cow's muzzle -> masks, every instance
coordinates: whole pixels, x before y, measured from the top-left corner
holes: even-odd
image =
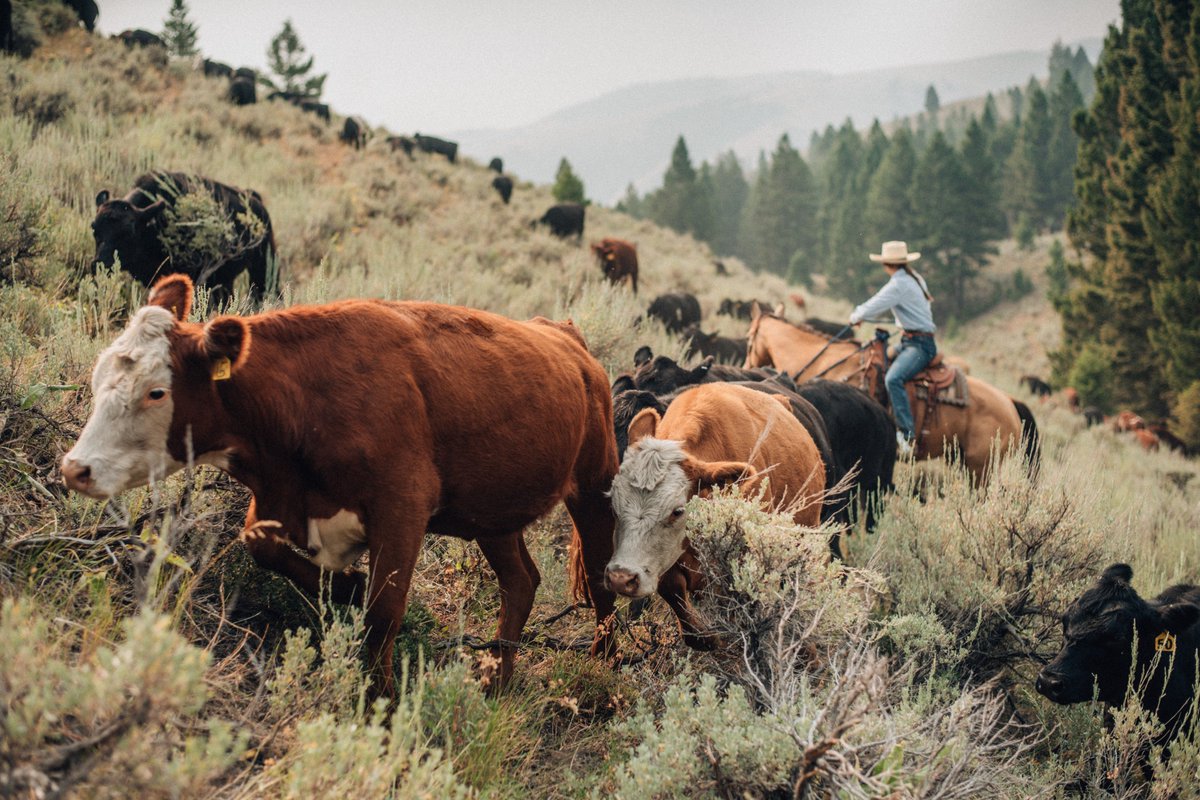
[[[64,484],[70,489],[91,496],[95,496],[95,483],[90,466],[79,462],[65,455],[60,466]]]
[[[1062,703],[1062,699],[1065,687],[1063,676],[1044,670],[1039,673],[1035,683],[1035,687],[1038,692],[1049,699],[1055,702]]]
[[[605,569],[605,584],[610,590],[627,597],[638,598],[648,594],[642,587],[639,573],[618,567]]]

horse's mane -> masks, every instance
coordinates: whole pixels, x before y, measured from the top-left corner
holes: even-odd
[[[785,323],[797,329],[817,336],[829,342],[835,342],[861,344],[857,337],[853,335],[840,338],[813,327],[805,322],[793,323],[782,316],[771,311],[763,310],[761,316],[772,318]]]

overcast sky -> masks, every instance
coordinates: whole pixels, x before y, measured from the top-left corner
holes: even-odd
[[[1119,17],[1119,0],[746,0],[603,0],[596,2],[509,0],[188,0],[190,15],[199,28],[199,45],[204,55],[239,66],[265,67],[267,44],[289,17],[315,62],[314,71],[329,73],[324,96],[341,113],[356,113],[396,130],[457,131],[472,128],[506,128],[526,124],[567,106],[631,84],[689,77],[732,76],[795,70],[819,70],[842,73],[909,64],[947,61],[1015,50],[1048,50],[1052,41],[1101,36]],[[171,0],[100,0],[99,28],[106,34],[137,27],[160,31]]]

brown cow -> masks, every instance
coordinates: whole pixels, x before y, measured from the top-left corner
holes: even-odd
[[[653,408],[643,409],[628,426],[629,450],[610,491],[616,521],[615,550],[604,575],[607,585],[624,596],[644,598],[657,589],[679,618],[685,643],[694,648],[710,649],[718,643],[704,632],[690,604],[689,593],[704,586],[697,559],[686,539],[686,503],[694,494],[770,469],[770,479],[764,499],[774,506],[791,509],[795,523],[815,527],[820,521],[826,473],[816,445],[804,426],[793,416],[788,399],[725,383],[705,384],[677,396],[662,416]]]
[[[626,278],[630,279],[633,294],[637,295],[638,265],[636,245],[620,239],[612,238],[605,238],[599,242],[590,244],[592,251],[599,258],[602,269],[609,281],[615,284],[623,282]]]
[[[1113,431],[1118,433],[1146,429],[1146,423],[1140,416],[1129,410],[1122,410],[1116,417],[1113,423]]]
[[[1160,439],[1154,432],[1146,428],[1140,428],[1133,431],[1135,438],[1144,450],[1149,451],[1158,451],[1160,446]]]
[[[1066,400],[1068,408],[1075,413],[1081,413],[1080,398],[1077,390],[1072,387],[1064,387],[1063,394]]]
[[[540,575],[521,538],[523,529],[563,500],[575,524],[575,548],[599,622],[611,614],[614,596],[603,587],[603,571],[612,551],[613,516],[604,493],[617,469],[607,376],[573,325],[537,318],[523,323],[481,311],[429,303],[354,300],[268,312],[248,317],[219,316],[205,324],[187,322],[193,295],[191,280],[177,274],[159,282],[120,338],[99,356],[93,375],[95,408],[75,447],[63,458],[62,473],[68,487],[101,499],[174,473],[188,461],[216,465],[250,488],[253,498],[241,537],[257,563],[282,573],[315,596],[327,580],[336,602],[366,602],[368,644],[381,692],[392,690],[392,644],[403,620],[413,569],[426,531],[476,539],[499,582],[499,672],[488,670],[498,689],[511,676],[515,645],[529,614]],[[598,631],[593,650],[608,652],[612,637]],[[369,557],[369,576],[351,569],[363,553]]]

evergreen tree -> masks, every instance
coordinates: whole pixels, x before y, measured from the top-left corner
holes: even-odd
[[[1080,142],[1074,207],[1067,226],[1073,243],[1095,258],[1070,270],[1072,284],[1059,308],[1063,322],[1063,345],[1054,356],[1056,375],[1071,377],[1096,360],[1105,364],[1110,402],[1158,417],[1171,408],[1172,388],[1179,391],[1195,379],[1196,367],[1175,369],[1193,359],[1197,323],[1195,295],[1189,296],[1188,283],[1196,284],[1195,216],[1176,217],[1195,205],[1194,168],[1199,150],[1190,143],[1200,102],[1192,88],[1197,75],[1194,33],[1200,26],[1200,13],[1194,0],[1176,3],[1165,0],[1125,0],[1121,27],[1111,27],[1095,73],[1096,95],[1090,108],[1075,118]]]
[[[962,316],[966,311],[966,295],[968,284],[992,249],[979,231],[974,218],[974,210],[966,207],[963,197],[968,178],[961,159],[941,132],[936,132],[919,161],[914,175],[912,192],[916,209],[916,245],[926,258],[925,272],[931,293],[936,296],[948,294],[949,316]]]
[[[769,168],[761,169],[751,196],[746,227],[752,237],[754,262],[757,267],[785,275],[793,268],[790,280],[807,281],[815,258],[815,240],[814,233],[817,204],[815,181],[808,166],[784,134],[772,156]]]
[[[622,199],[615,205],[615,210],[640,219],[646,217],[646,212],[644,200],[638,193],[633,183],[629,183],[627,187],[626,191]]]
[[[998,167],[992,158],[989,137],[982,123],[973,116],[967,126],[961,149],[961,154],[965,180],[959,201],[972,210],[975,235],[978,239],[989,241],[1003,238],[1006,231],[1006,223],[1000,205],[1000,195]]]
[[[1094,68],[1081,45],[1076,50],[1070,70],[1074,77],[1085,102],[1090,102],[1094,96],[1096,87],[1094,76]]]
[[[1052,129],[1047,96],[1036,81],[1032,79],[1024,93],[1025,108],[1012,152],[1007,162],[1004,179],[1006,208],[1011,224],[1024,216],[1039,230],[1051,224],[1048,162]]]
[[[871,246],[889,240],[910,240],[914,238],[913,202],[911,193],[917,158],[912,135],[907,129],[902,127],[894,133],[879,166],[868,183],[864,216],[865,239]]]
[[[713,188],[713,235],[710,243],[716,252],[723,255],[744,255],[740,233],[742,217],[750,189],[736,154],[731,150],[718,157],[712,174]]]
[[[582,204],[586,202],[583,182],[574,172],[567,159],[563,157],[558,166],[552,191],[554,198],[561,203],[578,203]]]
[[[864,155],[863,142],[848,119],[839,130],[833,150],[824,166],[821,185],[821,200],[817,221],[819,262],[832,290],[847,297],[854,297],[857,286],[847,279],[854,271],[846,272],[846,266],[860,262],[866,245],[863,236],[862,218],[865,204],[865,191],[861,184]]]
[[[677,140],[672,153],[670,165],[664,175],[662,187],[648,199],[652,219],[679,232],[697,232],[697,174],[692,164],[685,140],[682,134]]]
[[[1049,220],[1051,225],[1056,228],[1060,226],[1074,198],[1074,168],[1077,160],[1078,138],[1072,127],[1072,120],[1076,112],[1083,108],[1084,102],[1071,71],[1063,72],[1049,100],[1050,129],[1047,147],[1044,179],[1048,184],[1044,187],[1042,217]]]
[[[181,58],[195,56],[198,51],[196,47],[197,28],[188,18],[189,10],[184,0],[173,0],[168,16],[164,21],[164,26],[162,37],[170,54]]]
[[[306,56],[307,52],[292,24],[290,19],[285,21],[282,29],[278,35],[272,39],[267,53],[269,69],[277,77],[276,82],[263,76],[262,81],[277,91],[301,94],[313,99],[319,99],[328,74],[310,75],[314,62],[314,56]]]
[[[933,84],[930,84],[926,91],[924,105],[925,112],[931,117],[936,118],[940,109],[940,100],[937,92]]]

